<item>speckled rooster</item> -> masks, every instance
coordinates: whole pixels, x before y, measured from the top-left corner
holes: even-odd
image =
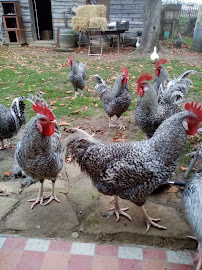
[[[33,201],[33,204],[31,205],[31,209],[38,203],[43,204],[43,199],[50,199],[43,205],[46,205],[53,200],[60,201],[56,196],[54,191],[55,183],[58,175],[62,168],[63,163],[62,158],[62,147],[59,135],[55,127],[56,123],[55,117],[51,110],[45,105],[43,107],[42,102],[40,105],[36,103],[32,105],[33,110],[38,114],[28,122],[25,127],[21,140],[17,145],[15,153],[15,158],[18,164],[23,171],[28,176],[32,178],[36,181],[40,181],[40,186],[39,193],[37,198],[29,201]],[[46,178],[52,181],[52,193],[48,196],[43,196],[43,183]]]
[[[82,62],[77,63],[74,59],[74,56],[73,56],[69,58],[69,62],[68,60],[70,66],[69,79],[74,89],[75,93],[75,97],[77,97],[78,93],[78,89],[80,89],[81,91],[81,95],[83,95],[82,89],[83,90],[84,89],[86,85],[86,79],[85,64]]]
[[[167,229],[163,226],[159,225],[155,222],[160,220],[149,217],[143,205],[146,201],[147,196],[151,194],[157,187],[167,182],[177,165],[179,157],[182,153],[185,147],[187,139],[187,135],[192,135],[197,132],[200,122],[202,122],[202,109],[193,103],[186,103],[184,112],[180,112],[166,119],[157,129],[152,138],[147,140],[125,143],[115,143],[107,145],[101,143],[89,135],[83,130],[71,128],[67,131],[69,135],[64,142],[64,157],[71,155],[73,161],[78,162],[82,171],[86,172],[91,178],[94,186],[103,194],[108,195],[115,196],[115,213],[118,221],[120,215],[126,216],[131,221],[131,217],[125,213],[125,209],[120,209],[118,202],[118,197],[128,200],[141,207],[147,226],[147,232],[151,225],[159,229]]]
[[[106,112],[109,117],[109,127],[111,127],[112,126],[111,121],[111,117],[115,115],[116,115],[119,121],[119,125],[120,129],[125,129],[125,127],[121,122],[120,117],[129,107],[131,103],[131,96],[129,90],[128,83],[127,83],[129,75],[128,71],[126,67],[121,68],[122,73],[116,78],[113,88],[105,84],[104,80],[98,75],[94,75],[93,77],[97,79],[97,84],[95,88],[98,93],[101,100],[103,104],[104,111]]]
[[[181,111],[180,107],[176,103],[172,104],[166,104],[168,103],[163,104],[159,103],[157,93],[153,87],[149,82],[153,78],[151,74],[147,73],[142,73],[144,74],[140,75],[136,82],[137,82],[138,86],[138,98],[136,104],[134,117],[137,124],[140,129],[146,134],[148,138],[152,137],[154,133],[160,124],[166,119],[172,115]]]
[[[22,125],[25,124],[26,117],[25,114],[25,108],[26,106],[24,102],[24,97],[18,97],[13,100],[13,101],[10,107],[11,108],[8,108],[0,104],[0,136],[1,146],[0,150],[2,150],[10,146],[10,139],[18,133]],[[7,144],[5,145],[4,143],[4,139],[7,139]]]
[[[195,259],[197,263],[196,270],[201,270],[202,268],[202,217],[201,213],[202,209],[202,143],[201,143],[199,148],[195,153],[194,151],[194,156],[186,173],[185,176],[187,178],[191,170],[194,166],[197,160],[200,160],[200,164],[197,171],[186,183],[183,194],[183,202],[188,220],[193,231],[199,243],[198,246],[198,251]]]

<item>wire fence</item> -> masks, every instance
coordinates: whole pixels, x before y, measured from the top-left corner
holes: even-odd
[[[200,1],[194,0],[190,0],[190,2],[189,2],[182,0],[162,0],[162,6],[170,4],[175,5],[181,5],[181,9],[180,18],[187,19],[189,19],[197,17],[198,12],[199,8],[199,5],[202,5],[202,2]]]

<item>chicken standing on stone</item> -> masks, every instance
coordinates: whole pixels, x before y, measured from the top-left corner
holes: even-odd
[[[74,128],[70,128],[67,132],[69,135],[64,142],[64,157],[71,155],[72,161],[76,161],[80,166],[82,171],[86,172],[91,178],[94,186],[103,194],[108,195],[115,196],[115,212],[118,222],[120,214],[131,220],[130,216],[123,211],[128,209],[120,209],[118,202],[118,197],[128,200],[141,207],[147,226],[147,232],[151,225],[159,229],[166,229],[165,227],[154,223],[160,219],[150,218],[143,206],[146,201],[147,196],[151,194],[156,188],[165,183],[174,171],[177,165],[180,156],[184,150],[187,139],[187,135],[192,135],[197,132],[200,122],[202,122],[202,110],[192,103],[185,103],[186,111],[178,113],[165,120],[158,128],[151,139],[140,141],[125,143],[115,143],[106,145],[99,142],[82,130]]]
[[[86,77],[85,68],[85,64],[81,62],[78,65],[77,63],[74,59],[73,55],[72,57],[69,58],[70,71],[69,74],[69,79],[74,89],[75,93],[75,98],[77,97],[78,93],[78,89],[80,89],[81,91],[81,95],[83,96],[83,92],[82,91],[85,88],[86,84]]]
[[[140,129],[146,134],[148,138],[152,137],[154,133],[160,124],[166,119],[172,115],[181,111],[180,107],[176,104],[161,104],[158,102],[158,98],[157,94],[152,85],[147,82],[152,79],[152,75],[148,73],[143,73],[143,74],[139,76],[138,80],[136,81],[138,85],[138,98],[136,104],[134,117],[137,124]]]
[[[111,124],[111,117],[115,115],[116,115],[119,121],[119,125],[120,129],[126,129],[123,125],[120,120],[120,116],[128,109],[131,103],[131,97],[128,86],[127,79],[129,76],[128,71],[126,67],[121,68],[122,73],[116,79],[113,88],[105,84],[104,80],[98,75],[94,75],[93,77],[95,77],[97,81],[97,85],[95,87],[103,104],[104,111],[106,112],[109,117],[109,129],[112,125]]]
[[[177,38],[175,42],[175,44],[176,48],[180,49],[182,46],[183,41],[181,36],[180,33],[178,33]]]
[[[56,122],[55,118],[52,112],[46,105],[42,106],[42,104],[36,104],[31,106],[33,107],[33,110],[38,114],[28,122],[26,126],[20,142],[17,145],[15,153],[15,158],[18,164],[23,171],[28,176],[32,178],[36,181],[40,181],[40,186],[39,193],[37,199],[29,200],[34,202],[31,207],[31,209],[38,203],[43,204],[43,199],[50,199],[43,205],[46,205],[53,200],[60,202],[56,196],[54,191],[55,183],[58,175],[61,170],[63,165],[62,156],[62,146],[59,135],[56,128],[55,129]],[[52,191],[51,195],[47,196],[43,196],[43,183],[45,179],[52,180]]]
[[[202,207],[202,143],[201,143],[199,148],[194,154],[194,156],[186,173],[185,176],[187,178],[191,170],[194,166],[197,160],[200,160],[200,163],[197,172],[186,182],[183,194],[183,202],[188,220],[191,227],[199,243],[198,246],[198,251],[195,260],[197,261],[196,270],[201,270],[202,268],[202,213],[201,215]]]
[[[18,133],[22,125],[25,124],[26,119],[25,112],[25,108],[26,106],[24,102],[23,103],[24,97],[18,97],[13,100],[13,101],[10,107],[11,108],[6,108],[6,107],[0,104],[0,136],[1,146],[0,150],[6,149],[5,148],[4,141],[2,140],[7,139],[7,148],[8,146],[9,148],[10,144],[9,138],[10,139]]]

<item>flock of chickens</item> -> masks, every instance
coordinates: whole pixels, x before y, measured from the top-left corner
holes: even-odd
[[[97,190],[106,195],[114,196],[114,212],[118,222],[120,214],[131,220],[130,216],[126,212],[127,208],[121,209],[118,202],[118,197],[131,201],[141,208],[146,223],[147,231],[153,226],[159,229],[167,229],[163,226],[156,223],[161,219],[150,218],[144,207],[147,196],[160,186],[168,182],[178,163],[179,158],[185,147],[188,136],[196,134],[202,121],[202,107],[197,104],[186,102],[183,110],[179,105],[192,82],[187,76],[196,72],[192,70],[187,71],[177,78],[171,80],[165,67],[166,59],[160,59],[155,65],[155,73],[154,80],[150,83],[153,77],[150,73],[142,73],[137,80],[138,97],[134,114],[135,120],[138,126],[147,136],[146,140],[124,143],[114,143],[106,145],[97,140],[83,130],[75,128],[68,128],[67,137],[62,145],[55,116],[44,99],[40,95],[15,98],[9,109],[0,104],[0,138],[3,150],[5,146],[3,140],[15,136],[25,122],[25,104],[22,99],[27,99],[32,102],[33,111],[37,114],[26,125],[21,139],[17,144],[15,152],[15,158],[19,166],[25,175],[32,178],[36,181],[40,181],[40,187],[38,197],[32,200],[31,209],[37,204],[45,205],[54,200],[61,202],[56,196],[54,189],[56,180],[68,155],[80,165],[81,170],[88,174]],[[96,83],[95,88],[103,104],[103,108],[109,117],[109,127],[111,127],[111,117],[116,115],[119,121],[119,129],[126,129],[120,120],[121,115],[128,109],[131,103],[131,97],[128,84],[128,69],[124,66],[116,80],[113,87],[108,86],[99,75],[92,76]],[[202,207],[202,167],[185,185],[183,199],[188,218],[199,243],[200,252],[202,252],[202,216],[199,212]],[[69,62],[70,68],[69,79],[75,91],[75,98],[80,88],[81,94],[86,84],[85,64],[75,62],[74,57],[70,57]],[[43,183],[46,178],[52,181],[52,193],[48,196],[43,196]],[[196,157],[202,158],[200,149]],[[45,198],[49,200],[44,204],[42,203]]]

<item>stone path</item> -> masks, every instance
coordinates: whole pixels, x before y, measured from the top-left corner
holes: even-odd
[[[188,251],[176,251],[165,249],[159,249],[145,246],[131,245],[102,245],[98,244],[50,239],[29,238],[0,235],[0,269],[3,270],[81,270],[155,270],[194,270],[192,258],[193,255]]]

